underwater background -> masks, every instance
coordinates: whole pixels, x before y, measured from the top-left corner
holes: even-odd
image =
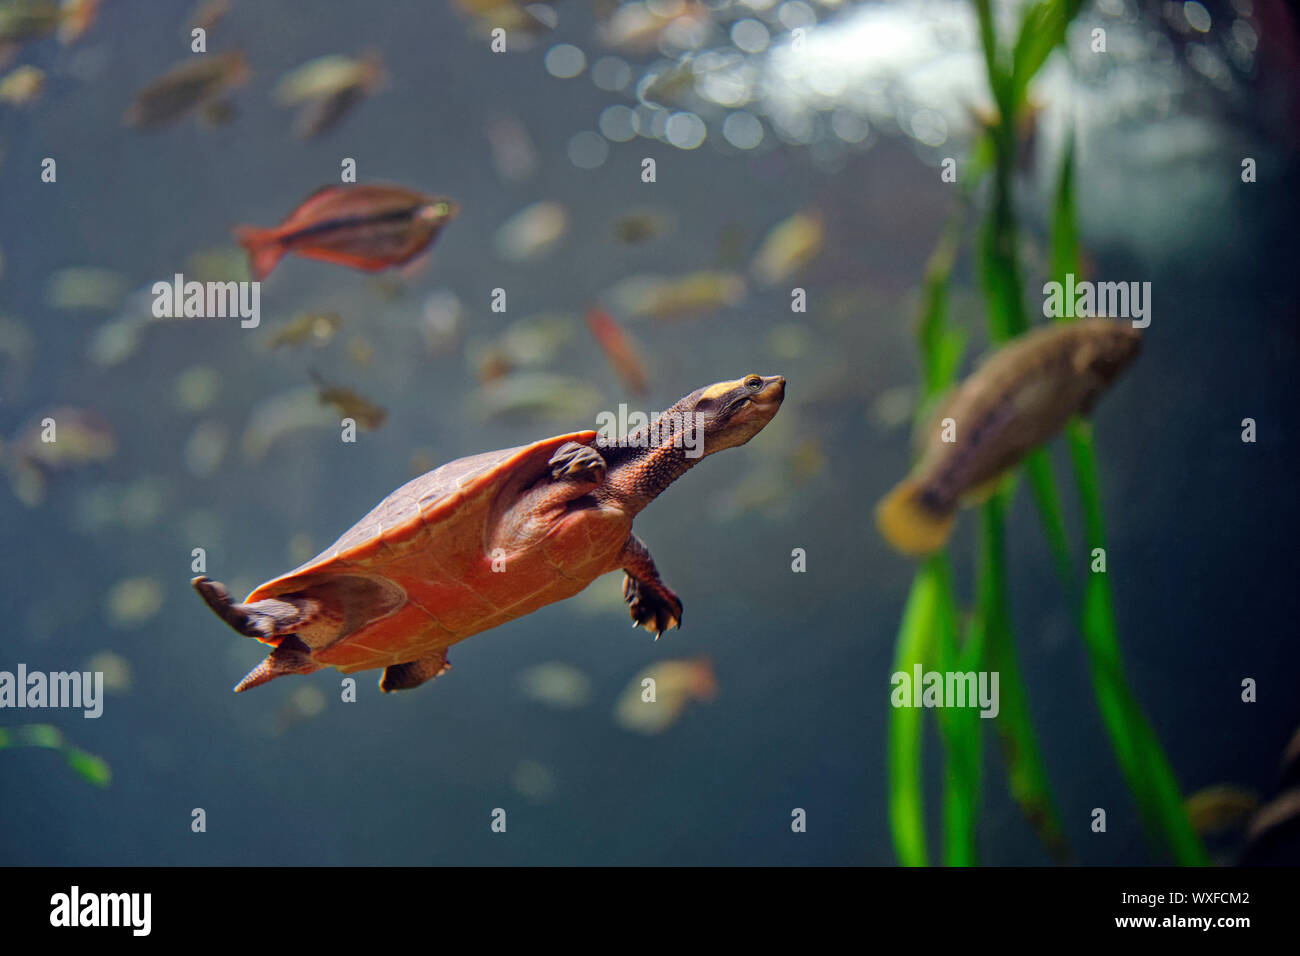
[[[691,23],[619,45],[609,31],[614,5],[563,0],[509,31],[508,52],[492,53],[483,10],[428,2],[234,2],[208,33],[208,51],[242,50],[253,74],[231,93],[234,118],[140,130],[121,123],[133,94],[189,54],[194,4],[108,0],[75,43],[35,37],[11,56],[46,73],[38,102],[0,105],[0,427],[10,479],[0,491],[0,670],[111,669],[116,677],[99,720],[71,711],[0,711],[0,727],[47,722],[112,773],[78,773],[47,747],[0,748],[0,862],[7,864],[892,864],[886,749],[895,636],[916,563],[893,552],[874,528],[874,505],[907,471],[920,376],[914,329],[927,262],[957,199],[939,165],[969,152],[986,88],[973,3],[715,3],[691,8]],[[1093,415],[1118,630],[1127,675],[1185,794],[1223,783],[1266,799],[1300,715],[1293,602],[1295,537],[1297,31],[1283,3],[1107,3],[1084,6],[1040,78],[1041,113],[1016,192],[1028,314],[1039,318],[1054,187],[1068,128],[1073,130],[1080,243],[1095,279],[1151,282],[1152,312],[1141,355]],[[415,691],[383,696],[362,672],[356,703],[341,703],[336,671],[289,677],[236,696],[230,689],[266,650],[217,621],[190,589],[194,547],[237,596],[317,553],[402,482],[445,461],[591,426],[599,410],[663,409],[693,388],[753,372],[787,377],[785,407],[754,441],[695,467],[639,516],[635,528],[685,605],[684,626],[657,640],[630,628],[614,574],[577,596],[453,647],[451,672]],[[1027,490],[1007,512],[1009,599],[1033,721],[1075,863],[1144,864],[1168,858],[1147,838],[1095,704],[1085,652]],[[148,287],[173,276],[225,278],[241,259],[231,227],[276,224],[317,187],[337,182],[342,158],[355,158],[360,182],[390,182],[453,198],[462,206],[422,268],[375,276],[289,256],[262,285],[259,329],[228,319],[150,320]],[[271,94],[277,78],[315,56],[381,50],[387,82],[325,134],[303,142]],[[636,734],[614,719],[618,697],[643,669],[662,660],[709,657],[719,689],[658,734]],[[114,438],[113,455],[24,483],[13,454],[35,421],[55,408],[93,409]],[[1012,795],[989,728],[976,832],[981,864],[1051,863]],[[745,276],[745,292],[682,318],[637,315],[629,276],[684,276],[705,269]],[[788,277],[766,286],[747,271],[770,229],[807,209],[820,214],[818,252]],[[639,345],[651,386],[632,395],[587,331],[582,315],[601,301]],[[304,399],[320,379],[351,388],[388,411],[382,426],[341,443],[335,413]],[[977,266],[966,251],[953,272],[951,319],[971,329],[963,375],[988,346]],[[503,225],[540,200],[563,207],[561,238],[513,253]],[[929,835],[937,846],[944,761],[930,720],[923,763]],[[303,313],[337,313],[329,341],[270,348],[269,338]],[[949,548],[958,590],[971,592],[979,523],[966,511]],[[573,692],[538,700],[527,675],[561,661]],[[619,219],[645,210],[658,232],[641,243],[619,241]],[[531,141],[514,167],[488,132],[505,128]],[[1114,55],[1100,68],[1089,57],[1090,29],[1107,27]],[[1240,833],[1207,842],[1215,861],[1235,860]],[[664,2],[643,9],[671,26],[686,7]],[[1063,441],[1048,446],[1060,476],[1070,474]],[[792,287],[807,290],[807,313],[790,311]],[[1090,832],[1094,807],[1107,808],[1107,833]],[[507,809],[508,833],[491,832],[493,808]],[[1242,679],[1258,680],[1258,702],[1241,702]],[[1242,182],[1242,158],[1258,160],[1258,182]],[[1075,495],[1064,495],[1067,524],[1081,522]],[[807,811],[807,832],[791,833],[792,809]],[[41,182],[43,158],[57,159],[57,181]],[[494,288],[508,290],[507,312],[491,310]],[[190,831],[194,807],[206,811],[206,833]],[[791,572],[794,548],[806,550],[807,572]],[[642,158],[656,159],[656,181],[642,182]],[[1243,418],[1257,422],[1257,441],[1241,441]]]

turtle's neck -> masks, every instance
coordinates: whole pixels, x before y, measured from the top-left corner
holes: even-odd
[[[610,494],[625,511],[635,514],[642,510],[671,484],[702,458],[703,434],[682,434],[681,409],[675,405],[663,413],[658,427],[652,424],[629,434],[616,445],[598,447],[609,468],[604,485]],[[688,441],[694,448],[687,448]]]

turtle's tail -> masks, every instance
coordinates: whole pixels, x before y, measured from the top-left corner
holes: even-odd
[[[288,674],[308,674],[320,669],[321,665],[311,659],[309,648],[295,636],[291,635],[281,641],[271,653],[242,679],[232,690],[238,693]]]
[[[924,556],[940,549],[947,541],[955,520],[955,511],[937,513],[924,505],[920,496],[921,488],[913,479],[905,479],[890,492],[876,507],[876,521],[881,534],[897,550],[907,555]]]

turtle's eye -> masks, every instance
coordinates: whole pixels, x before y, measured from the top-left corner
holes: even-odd
[[[762,378],[755,374],[746,378],[744,383],[745,387],[755,390],[759,389],[762,384]]]

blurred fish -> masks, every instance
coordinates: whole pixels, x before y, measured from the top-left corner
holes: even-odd
[[[119,304],[126,290],[126,283],[122,276],[108,269],[88,267],[70,267],[57,270],[51,275],[46,289],[45,302],[51,307],[61,309],[77,309],[88,308],[111,309]]]
[[[54,0],[8,0],[0,4],[0,43],[15,42],[19,43],[53,34],[58,27],[62,16],[59,6]]]
[[[1118,374],[1137,357],[1142,335],[1128,323],[1109,319],[1083,319],[1039,328],[1001,347],[982,367],[963,382],[935,416],[936,423],[949,418],[955,425],[955,440],[944,441],[944,428],[931,428],[924,454],[910,475],[876,507],[876,523],[887,542],[906,555],[926,555],[942,547],[950,534],[959,506],[985,499],[1029,450],[1053,437],[1075,413],[1087,415]]]
[[[229,429],[224,423],[214,420],[207,420],[198,423],[183,447],[182,456],[184,465],[189,474],[197,478],[206,478],[215,473],[224,460],[230,441]]]
[[[15,106],[30,106],[39,97],[44,85],[45,73],[37,67],[25,65],[13,70],[0,81],[0,101]]]
[[[36,338],[22,323],[14,319],[0,316],[0,398],[9,401],[15,400],[25,386],[31,369],[36,347]]]
[[[337,427],[338,419],[334,413],[320,402],[318,388],[304,386],[264,399],[254,407],[242,438],[243,453],[248,461],[256,462],[289,435],[297,431]]]
[[[708,10],[703,3],[672,0],[650,3],[635,0],[635,2],[621,4],[599,28],[599,36],[604,46],[632,53],[648,53],[657,51],[661,34],[671,23],[683,27],[706,23],[709,19]]]
[[[111,650],[104,650],[93,655],[85,664],[85,670],[103,675],[103,686],[105,690],[114,693],[127,693],[132,687],[132,669],[128,660]]]
[[[58,34],[61,43],[70,44],[80,39],[94,23],[101,0],[64,0],[60,8]]]
[[[1240,861],[1241,865],[1300,865],[1300,728],[1291,737],[1282,757],[1279,784],[1281,790],[1257,810],[1247,825],[1245,846]]]
[[[309,313],[300,315],[284,326],[274,332],[268,341],[268,348],[273,350],[283,346],[299,346],[307,344],[322,346],[332,340],[341,322],[341,317],[336,313]]]
[[[386,78],[381,54],[371,51],[357,59],[339,55],[329,55],[316,58],[287,73],[276,86],[272,94],[281,105],[301,107],[293,125],[295,134],[299,139],[312,139],[330,130],[355,106],[382,87]]]
[[[204,248],[187,257],[185,273],[187,279],[191,278],[200,282],[248,281],[251,277],[248,268],[246,254],[241,248],[235,245],[224,245]]]
[[[1282,792],[1261,807],[1251,819],[1247,828],[1247,845],[1241,859],[1242,865],[1287,865],[1294,866],[1300,863],[1300,786]]]
[[[183,61],[138,92],[124,118],[125,125],[135,127],[154,127],[174,122],[230,88],[244,82],[251,73],[242,52],[202,54]]]
[[[294,726],[319,715],[327,708],[328,700],[323,691],[312,685],[297,687],[288,697],[276,715],[274,733],[282,734]]]
[[[104,598],[106,617],[111,625],[120,629],[131,629],[143,625],[157,615],[164,602],[164,591],[161,584],[155,577],[139,576],[120,580],[111,587]]]
[[[48,471],[64,470],[111,459],[116,452],[116,443],[112,427],[98,411],[67,406],[57,408],[31,424],[3,449],[6,462],[25,461]]]
[[[663,661],[644,670],[635,677],[620,696],[615,708],[615,722],[624,729],[647,735],[660,733],[672,726],[680,717],[689,703],[695,700],[712,701],[716,696],[718,688],[711,659],[706,658]],[[642,682],[653,679],[653,700],[649,688]]]
[[[824,224],[819,210],[799,212],[778,224],[765,236],[751,264],[751,273],[760,285],[770,287],[788,279],[817,257],[822,247],[824,236]]]
[[[554,29],[558,23],[558,17],[553,8],[544,3],[525,3],[514,0],[452,0],[452,5],[471,21],[471,34],[480,37],[490,36],[493,29],[500,28],[505,30],[509,38],[508,49],[521,50],[530,48],[534,39]]]
[[[1191,825],[1199,834],[1206,835],[1243,826],[1259,804],[1257,794],[1229,785],[1210,785],[1185,798],[1185,805]]]
[[[362,336],[358,335],[352,337],[348,344],[347,351],[349,360],[355,365],[365,368],[373,367],[375,356],[374,348],[369,340]]]
[[[591,682],[581,670],[569,664],[558,662],[548,662],[532,666],[520,674],[520,685],[526,697],[557,709],[571,709],[583,707],[589,702],[591,695]]]
[[[467,355],[480,382],[484,383],[497,380],[518,369],[536,368],[550,364],[575,337],[577,326],[575,318],[560,314],[541,314],[516,321],[509,326],[495,339],[486,343],[472,342],[467,349]]]
[[[224,97],[207,101],[199,109],[199,118],[206,126],[217,128],[229,125],[234,119],[236,115],[236,109],[232,100]]]
[[[434,356],[444,354],[453,348],[459,337],[464,309],[458,297],[451,290],[440,290],[429,294],[422,304],[420,326],[429,354]]]
[[[603,400],[601,394],[582,380],[545,373],[517,373],[481,386],[474,397],[474,403],[483,417],[494,420],[536,423],[581,419],[593,416]]]
[[[529,261],[540,257],[553,250],[568,232],[568,213],[561,203],[554,201],[539,201],[525,207],[508,220],[497,230],[494,242],[499,255],[508,261],[515,262]]]
[[[319,388],[319,402],[332,406],[342,417],[354,419],[360,428],[367,430],[378,430],[384,423],[388,414],[385,409],[372,402],[354,390],[328,383],[313,371],[310,375]]]
[[[737,273],[717,271],[698,271],[675,278],[641,276],[623,280],[610,290],[609,297],[619,311],[631,315],[646,315],[663,319],[682,319],[716,311],[736,305],[745,298],[746,288],[744,278]]]
[[[616,219],[614,225],[614,234],[617,241],[630,245],[637,245],[664,235],[669,229],[669,218],[659,213],[650,211],[638,211],[625,214]]]
[[[223,20],[230,11],[230,0],[201,0],[191,12],[187,21],[194,28],[201,28],[209,32]]]
[[[556,789],[555,775],[544,765],[533,760],[524,760],[518,764],[511,776],[511,785],[519,794],[532,800],[543,801],[552,797]]]
[[[282,225],[274,228],[238,227],[234,234],[249,253],[251,271],[256,279],[264,279],[286,253],[348,266],[365,271],[376,271],[404,264],[423,252],[437,237],[444,226],[458,215],[458,205],[450,199],[434,197],[401,187],[382,185],[353,185],[321,187],[294,210]]]
[[[504,182],[511,183],[523,182],[532,176],[536,169],[538,161],[536,150],[523,124],[513,117],[497,117],[487,123],[485,130],[492,152],[493,162],[498,175]]]
[[[586,319],[589,329],[614,369],[627,387],[637,395],[645,395],[649,390],[649,380],[642,360],[628,337],[608,312],[598,307],[592,307],[587,313]]]
[[[490,345],[480,351],[477,351],[472,359],[477,379],[481,384],[485,384],[497,381],[505,377],[515,370],[516,366],[505,349],[498,345]]]

